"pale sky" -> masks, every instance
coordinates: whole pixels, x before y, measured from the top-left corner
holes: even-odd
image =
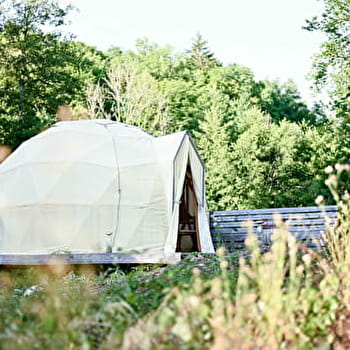
[[[316,0],[171,0],[70,0],[80,11],[71,15],[72,23],[69,29],[75,35],[77,40],[104,50],[116,45],[125,50],[134,48],[136,39],[145,37],[161,46],[171,45],[177,53],[189,48],[197,32],[201,33],[218,59],[225,64],[237,63],[252,69],[257,80],[268,78],[285,81],[290,78],[295,81],[305,101],[311,103],[312,99],[308,81],[304,78],[310,71],[312,55],[316,53],[322,40],[320,34],[302,30],[305,19],[321,13],[322,4]]]

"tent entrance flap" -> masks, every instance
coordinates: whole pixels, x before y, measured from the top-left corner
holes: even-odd
[[[194,189],[191,168],[188,162],[185,178],[181,200],[179,211],[179,219],[178,234],[176,252],[201,252],[198,228],[198,203]]]

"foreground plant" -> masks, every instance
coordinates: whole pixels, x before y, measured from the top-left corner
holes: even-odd
[[[223,258],[224,251],[219,250],[221,273],[218,277],[206,281],[202,280],[198,270],[194,270],[194,282],[191,288],[185,290],[178,288],[172,290],[157,310],[138,322],[125,333],[122,349],[202,349],[227,350],[235,348],[248,349],[313,349],[319,346],[332,347],[342,346],[346,340],[346,329],[350,324],[350,283],[348,278],[350,270],[350,197],[348,192],[338,195],[345,173],[349,171],[350,167],[346,165],[337,165],[327,171],[332,173],[327,183],[338,205],[339,213],[335,224],[325,217],[328,227],[325,238],[327,242],[327,251],[318,253],[298,244],[295,238],[288,233],[288,228],[281,218],[276,215],[273,242],[269,253],[261,254],[256,236],[250,235],[246,242],[250,252],[249,258],[240,258],[239,269],[239,276],[236,289],[228,272],[232,266]]]
[[[336,275],[312,252],[302,253],[299,259],[297,255],[298,246],[295,238],[289,235],[281,220],[274,234],[271,251],[265,254],[260,253],[256,237],[252,235],[248,237],[247,244],[251,251],[251,257],[247,259],[241,258],[238,282],[235,292],[228,272],[230,265],[223,257],[223,250],[217,251],[221,259],[221,275],[211,280],[203,281],[198,270],[194,270],[194,284],[189,290],[173,289],[156,311],[126,331],[122,349],[204,349],[227,350],[235,348],[252,349],[314,348],[317,344],[332,342],[328,331],[334,320],[338,302],[337,294],[339,283]],[[317,277],[315,270],[320,269]],[[318,276],[319,284],[315,283]]]
[[[350,164],[336,164],[334,167],[330,166],[325,169],[329,176],[326,183],[332,194],[338,206],[338,212],[337,219],[334,225],[330,225],[326,235],[327,245],[327,260],[339,284],[338,297],[339,302],[335,321],[332,328],[334,338],[333,349],[342,349],[350,343],[350,334],[348,330],[350,326],[350,282],[349,278],[350,270],[350,196],[349,192],[350,178]]]

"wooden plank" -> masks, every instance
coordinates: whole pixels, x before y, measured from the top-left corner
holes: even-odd
[[[281,213],[279,214],[289,213],[293,214],[298,213],[325,212],[337,212],[337,206],[323,206],[321,207],[315,206],[313,207],[307,207],[285,208],[280,208],[258,209],[245,210],[223,211],[214,211],[209,214],[212,216],[226,216],[251,215]]]
[[[225,242],[234,241],[236,242],[243,241],[247,238],[248,234],[221,234],[223,235],[219,235],[213,236],[213,242],[221,241]],[[324,233],[317,231],[313,231],[315,232],[299,232],[291,233],[293,236],[299,240],[312,239],[323,239],[326,237]]]
[[[301,226],[314,226],[321,225],[325,226],[326,224],[333,225],[336,223],[336,219],[334,218],[329,218],[329,220],[325,220],[324,218],[320,219],[316,219],[310,220],[311,219],[299,220],[289,220],[284,223],[286,223],[288,227]]]
[[[249,232],[256,234],[262,238],[273,234],[274,218],[276,213],[280,214],[285,223],[290,234],[297,238],[297,242],[317,250],[322,249],[326,245],[325,240],[326,232],[329,228],[328,224],[333,225],[336,223],[337,211],[337,206],[327,206],[325,207],[277,208],[271,209],[262,209],[212,212],[210,215],[210,226],[214,244],[215,246],[224,245],[229,250],[234,250],[237,244],[242,248],[245,246],[244,242]]]
[[[221,228],[248,228],[252,227],[254,228],[263,227],[267,225],[271,226],[275,224],[271,221],[263,224],[252,223],[254,224],[252,225],[248,225],[248,223],[244,222],[224,222],[212,223],[211,227],[212,229]],[[326,227],[325,222],[325,220],[301,220],[289,221],[285,222],[286,226],[291,228],[298,227],[310,227],[321,226]],[[330,224],[335,223],[334,219]]]
[[[324,246],[324,242],[322,239],[327,228],[324,224],[325,220],[319,207],[306,207],[302,208],[287,208],[267,209],[247,210],[223,212],[211,212],[211,230],[215,246],[223,245],[231,249],[242,249],[249,230],[247,220],[253,220],[253,228],[251,232],[256,233],[256,228],[260,226],[262,221],[267,220],[266,224],[273,223],[273,213],[281,213],[284,219],[290,219],[289,226],[290,233],[307,246],[314,247]],[[56,255],[48,254],[0,254],[0,265],[47,265],[70,264],[122,264],[145,263],[175,263],[181,260],[181,253],[167,254],[134,254],[112,253],[73,253]],[[323,207],[327,215],[334,218],[337,214],[337,206]]]
[[[256,234],[258,233],[256,229],[254,230],[250,230],[246,228],[216,228],[210,231],[212,236],[218,235],[233,234],[243,234],[252,233]],[[307,232],[311,234],[314,232],[326,232],[328,227],[324,226],[296,226],[294,227],[289,227],[288,230],[289,233],[302,232]],[[261,232],[271,231],[272,233],[272,229],[270,230],[264,230]]]
[[[230,216],[225,215],[211,216],[210,219],[213,222],[238,221],[246,221],[250,220],[255,221],[274,220],[274,214],[261,214],[259,213],[255,215],[228,215]],[[329,212],[325,213],[317,212],[311,213],[296,213],[280,214],[283,220],[293,220],[316,219],[323,219],[326,217],[334,218],[337,216],[337,212]]]
[[[190,230],[182,229],[177,231],[179,232],[177,233],[182,234],[187,234],[196,233],[196,230]]]
[[[326,238],[326,236],[325,232],[295,232],[297,233],[292,233],[293,236],[299,240],[320,239],[321,240],[322,240]]]
[[[227,242],[231,241],[238,242],[243,241],[247,238],[248,234],[235,234],[229,235],[231,234],[227,234],[225,235],[213,237],[213,242],[224,241],[222,242]],[[323,233],[319,232],[314,232],[311,234],[308,232],[299,232],[295,233],[292,233],[292,237],[293,236],[299,240],[312,239],[325,239],[326,237],[327,236]]]
[[[279,214],[278,216],[275,214],[266,214],[260,215],[251,216],[253,215],[233,216],[220,216],[210,217],[210,221],[215,222],[228,222],[233,221],[237,222],[250,221],[256,222],[261,221],[275,221],[282,217],[283,221],[302,220],[309,220],[324,219],[328,218],[333,219],[337,218],[338,212],[329,212],[324,215],[324,213],[312,213],[306,214],[308,213],[298,214]]]
[[[243,242],[246,240],[247,236],[246,234],[242,234],[238,235],[225,235],[216,237],[214,238],[213,236],[213,242]]]
[[[256,230],[250,230],[246,228],[214,228],[216,229],[212,230],[212,235],[219,234],[246,234],[249,232],[256,233]]]
[[[220,218],[219,217],[210,220],[210,225],[212,226],[216,224],[223,223],[230,223],[234,222],[236,223],[240,223],[244,225],[252,224],[253,226],[266,223],[271,224],[275,222],[275,218],[270,216],[260,217],[255,218],[249,217],[240,218],[238,219],[233,217],[227,218],[224,217]],[[334,222],[336,220],[336,216],[330,216],[326,217],[320,216],[315,217],[310,216],[306,217],[298,217],[292,216],[294,217],[282,217],[284,222],[295,222],[321,220],[325,221],[330,220]]]
[[[168,264],[175,263],[181,260],[181,253],[173,253],[169,254],[159,253],[125,254],[121,253],[72,253],[70,254],[61,254],[57,255],[49,254],[0,254],[0,265],[42,265],[81,264],[150,264],[159,263]]]
[[[219,248],[220,247],[224,247],[230,251],[234,251],[234,250],[246,248],[246,246],[244,242],[240,243],[235,243],[231,242],[233,243],[221,244],[214,244],[215,249]]]
[[[226,244],[214,244],[215,249],[219,248],[220,247],[224,247],[229,251],[233,251],[243,249],[248,247],[244,244],[246,243],[232,243],[228,244],[224,243]],[[299,241],[298,243],[306,246],[310,248],[322,248],[326,247],[326,245],[324,241],[320,240],[317,241],[313,240],[307,240],[303,241]]]
[[[262,225],[258,222],[237,221],[218,221],[216,222],[212,221],[210,222],[210,226],[211,230],[212,228],[214,229],[217,227],[228,227],[237,228],[248,227],[250,226],[255,228],[260,226]]]

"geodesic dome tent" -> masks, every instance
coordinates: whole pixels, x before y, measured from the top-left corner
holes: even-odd
[[[214,252],[208,222],[204,189],[204,166],[188,133],[182,132],[156,138],[135,127],[107,120],[85,120],[61,122],[25,142],[0,165],[0,254],[17,253],[34,254],[64,251],[75,252],[163,252],[167,253],[186,251]]]

